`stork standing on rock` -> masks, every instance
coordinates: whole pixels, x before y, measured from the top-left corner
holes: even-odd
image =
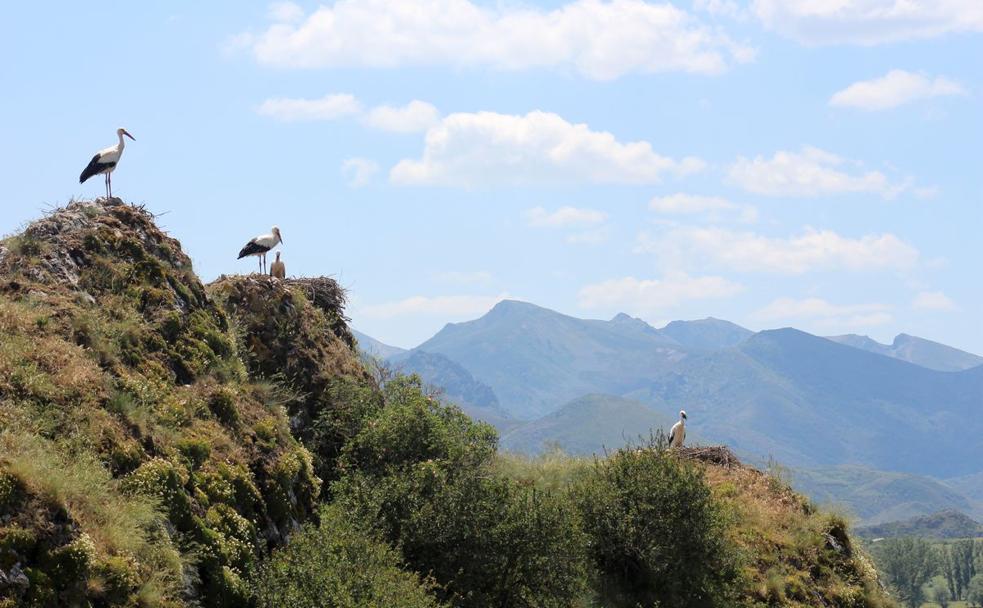
[[[238,259],[249,256],[257,256],[259,259],[260,269],[260,273],[265,274],[266,253],[272,249],[278,244],[283,242],[279,228],[273,225],[271,233],[255,237],[248,242],[239,252]]]
[[[669,435],[669,448],[682,448],[686,433],[685,428],[685,422],[687,418],[687,414],[684,410],[680,410],[680,420],[672,426]]]
[[[118,128],[117,133],[119,140],[117,145],[106,148],[95,154],[83,171],[80,176],[80,184],[85,182],[91,177],[98,174],[104,174],[107,197],[112,199],[111,180],[111,174],[118,164],[121,158],[125,145],[124,135],[135,141],[135,138],[123,128]]]

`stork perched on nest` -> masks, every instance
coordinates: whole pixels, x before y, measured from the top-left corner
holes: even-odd
[[[285,264],[280,260],[281,252],[278,251],[276,254],[276,258],[274,262],[270,265],[270,276],[278,279],[282,280],[286,278]]]
[[[685,428],[685,422],[687,418],[687,414],[684,410],[680,410],[680,420],[672,426],[669,435],[669,448],[682,448],[686,433]]]
[[[83,183],[93,176],[99,174],[104,174],[107,198],[112,198],[111,181],[111,174],[118,164],[121,158],[125,145],[124,135],[135,141],[135,138],[123,128],[117,129],[118,141],[117,145],[106,148],[95,154],[83,171],[80,176],[80,184]]]
[[[278,244],[283,242],[279,228],[273,225],[271,233],[255,237],[248,242],[239,252],[238,259],[249,256],[256,256],[259,258],[260,272],[265,274],[265,255]]]

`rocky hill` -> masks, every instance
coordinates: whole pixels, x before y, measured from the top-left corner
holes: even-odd
[[[0,554],[0,569],[24,573],[0,594],[26,606],[243,605],[249,596],[242,574],[313,514],[323,484],[315,472],[316,461],[291,432],[304,428],[320,403],[295,389],[319,390],[340,377],[365,378],[341,319],[342,297],[319,307],[302,286],[243,278],[226,278],[210,292],[197,277],[179,242],[158,230],[149,212],[114,199],[97,202],[72,202],[0,243]],[[274,381],[281,376],[299,384],[289,391]]]
[[[0,608],[67,606],[169,608],[305,605],[392,606],[395,587],[406,606],[633,606],[638,598],[699,597],[706,606],[888,606],[867,559],[852,545],[842,522],[821,512],[772,477],[729,461],[681,459],[657,445],[643,451],[621,450],[604,461],[572,460],[561,470],[498,453],[494,430],[427,396],[414,379],[396,379],[379,387],[362,365],[344,314],[345,293],[330,279],[277,280],[259,276],[226,276],[206,287],[197,277],[179,242],[159,230],[149,212],[116,199],[72,202],[0,242]],[[643,580],[661,581],[663,565],[703,572],[714,587],[677,575],[672,590],[661,585],[608,587],[622,572],[611,560],[634,564]],[[680,547],[697,547],[724,569],[717,573]],[[658,527],[702,513],[704,525]],[[697,499],[700,510],[670,507]],[[612,525],[625,534],[620,538],[603,531]],[[618,509],[594,509],[601,499]],[[600,337],[621,331],[602,326]]]

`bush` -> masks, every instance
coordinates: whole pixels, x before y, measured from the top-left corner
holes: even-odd
[[[726,542],[726,524],[699,467],[681,462],[664,448],[664,440],[660,439],[642,449],[623,449],[603,461],[596,461],[593,472],[579,482],[574,492],[590,542],[590,551],[599,572],[598,590],[605,606],[686,606],[690,608],[731,605],[730,597],[738,576],[736,557]]]
[[[585,540],[577,524],[575,508],[554,495],[525,488],[513,481],[493,474],[489,465],[495,451],[496,433],[486,425],[473,422],[457,409],[442,406],[423,395],[417,380],[411,378],[393,381],[386,388],[386,406],[345,449],[341,462],[348,475],[334,485],[334,493],[348,511],[375,525],[387,540],[401,548],[409,566],[418,572],[431,574],[440,585],[437,596],[455,606],[571,606],[586,590]]]
[[[399,569],[398,554],[382,542],[348,521],[338,507],[328,507],[321,511],[321,520],[318,526],[307,525],[284,547],[277,551],[261,565],[253,584],[258,608],[279,608],[283,606],[294,608],[388,608],[395,606],[406,608],[426,608],[439,606],[430,593],[430,586],[416,575]]]

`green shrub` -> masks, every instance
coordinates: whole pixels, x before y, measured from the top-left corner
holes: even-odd
[[[337,499],[347,510],[374,524],[388,541],[401,548],[409,566],[421,573],[431,574],[439,584],[437,596],[455,606],[571,606],[586,590],[587,568],[584,537],[577,524],[576,511],[569,502],[493,474],[490,464],[495,452],[496,436],[489,426],[472,421],[456,408],[442,406],[423,395],[417,379],[405,378],[390,383],[386,390],[386,407],[345,447],[340,466],[349,473],[332,487]]]
[[[338,507],[327,507],[321,513],[319,526],[306,526],[259,567],[253,586],[259,608],[376,608],[434,608],[439,605],[430,594],[430,585],[414,574],[400,570],[398,553],[347,520]]]
[[[731,605],[730,596],[738,575],[736,559],[726,542],[724,519],[699,468],[682,462],[664,448],[664,440],[660,439],[640,450],[623,449],[603,461],[596,461],[593,472],[578,484],[575,494],[590,541],[590,550],[599,573],[598,587],[604,606],[686,606],[690,608]]]

